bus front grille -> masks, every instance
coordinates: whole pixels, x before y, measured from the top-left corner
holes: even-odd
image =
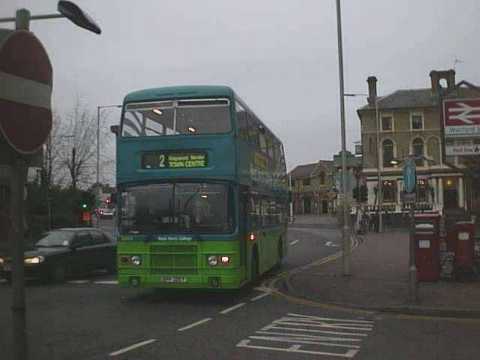
[[[150,264],[151,274],[160,274],[171,275],[182,274],[189,275],[198,273],[197,252],[197,247],[194,245],[152,245],[151,248]]]

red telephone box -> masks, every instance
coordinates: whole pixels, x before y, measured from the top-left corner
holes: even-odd
[[[455,225],[456,245],[455,258],[455,265],[457,269],[472,270],[474,263],[474,249],[475,229],[475,225],[473,221],[471,222],[457,222]]]
[[[415,259],[417,270],[417,277],[418,281],[437,281],[440,277],[440,245],[439,222],[440,216],[432,214],[428,216],[429,217],[416,215],[415,218],[415,233],[414,237],[415,245]]]

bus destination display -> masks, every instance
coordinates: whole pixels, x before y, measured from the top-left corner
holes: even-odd
[[[142,169],[172,169],[176,168],[180,169],[185,168],[202,168],[207,167],[207,157],[206,153],[193,152],[191,153],[184,152],[180,153],[164,152],[149,152],[142,155]]]

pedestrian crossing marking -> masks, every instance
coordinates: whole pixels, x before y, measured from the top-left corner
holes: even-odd
[[[336,318],[312,316],[293,313],[289,313],[281,318],[274,321],[260,329],[246,339],[241,340],[236,346],[240,348],[248,348],[252,349],[285,352],[352,359],[360,350],[362,341],[367,337],[369,332],[373,330],[374,322],[368,320]]]

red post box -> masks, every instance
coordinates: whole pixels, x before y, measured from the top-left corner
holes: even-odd
[[[415,233],[414,237],[415,245],[415,259],[417,270],[417,281],[437,281],[440,277],[440,247],[439,222],[426,221],[424,222],[416,216],[415,219]]]
[[[456,269],[469,270],[473,270],[474,260],[474,250],[475,245],[474,241],[475,237],[475,226],[474,222],[457,222],[455,225],[456,245],[455,258],[455,265]]]

